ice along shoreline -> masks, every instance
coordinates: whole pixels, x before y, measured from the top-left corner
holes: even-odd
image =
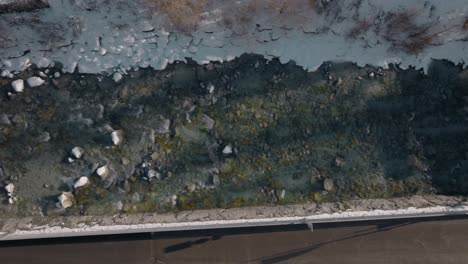
[[[218,209],[187,211],[167,214],[139,214],[104,216],[77,216],[36,218],[6,219],[0,220],[0,241],[83,236],[153,232],[192,230],[224,228],[234,228],[254,226],[264,226],[359,221],[447,216],[468,215],[468,203],[465,197],[441,196],[415,196],[406,198],[355,200],[338,203],[325,203],[321,204],[311,203],[299,205],[251,207],[224,209]]]

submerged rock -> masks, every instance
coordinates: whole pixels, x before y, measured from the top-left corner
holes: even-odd
[[[287,191],[283,189],[280,193],[279,198],[280,200],[284,200],[285,198],[286,192]]]
[[[345,161],[341,156],[340,158],[339,156],[335,158],[335,163],[336,167],[341,167],[345,165]]]
[[[40,142],[48,142],[51,138],[49,133],[48,132],[44,132],[42,133],[37,137],[37,141]]]
[[[323,186],[326,191],[330,191],[329,192],[334,190],[334,183],[332,179],[327,178],[327,179],[324,180]]]
[[[160,156],[158,152],[153,152],[151,155],[151,159],[154,161],[158,160]]]
[[[170,119],[162,119],[158,124],[156,128],[156,132],[160,134],[165,134],[170,132],[170,127],[171,123]]]
[[[201,127],[207,130],[210,130],[214,128],[215,122],[213,119],[208,116],[204,114],[203,113],[201,120]]]
[[[9,118],[6,114],[1,114],[0,117],[0,125],[11,125],[11,122]]]
[[[124,157],[122,157],[121,160],[122,165],[124,165],[125,166],[130,164],[130,160]]]
[[[115,203],[115,207],[117,211],[122,211],[123,209],[123,205],[122,201],[118,201]]]
[[[211,178],[211,184],[215,185],[216,186],[220,184],[220,180],[218,175],[212,175]]]

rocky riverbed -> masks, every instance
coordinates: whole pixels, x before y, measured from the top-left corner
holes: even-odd
[[[372,198],[388,198],[429,194],[464,195],[468,193],[468,70],[445,61],[434,61],[427,74],[415,69],[402,70],[395,66],[387,70],[371,67],[358,67],[351,63],[324,63],[316,72],[307,72],[293,63],[285,64],[254,55],[244,55],[230,62],[201,65],[194,63],[175,63],[160,71],[141,69],[127,75],[63,74],[59,66],[45,70],[33,67],[19,74],[15,80],[0,78],[0,214],[5,217],[56,215],[97,215],[114,213],[165,212],[184,210],[314,202],[333,202]]]

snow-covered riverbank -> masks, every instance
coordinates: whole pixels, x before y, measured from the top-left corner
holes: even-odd
[[[278,57],[282,62],[295,61],[298,65],[313,71],[325,61],[350,61],[362,65],[367,64],[386,67],[391,63],[398,63],[403,69],[410,65],[427,69],[431,59],[446,59],[460,64],[468,60],[466,20],[468,15],[468,5],[466,0],[439,1],[435,0],[393,0],[348,0],[320,1],[317,8],[287,7],[280,11],[267,8],[263,5],[253,9],[250,0],[233,2],[225,0],[217,1],[209,6],[208,12],[202,14],[198,29],[189,33],[182,33],[173,27],[168,17],[149,9],[143,0],[133,1],[71,1],[49,0],[50,8],[32,12],[6,14],[0,15],[0,29],[2,33],[0,40],[0,67],[3,71],[2,75],[13,77],[10,73],[24,70],[33,64],[44,68],[58,62],[63,65],[63,72],[95,73],[117,71],[124,73],[132,68],[141,67],[165,68],[168,63],[189,58],[199,63],[230,60],[244,53],[254,53],[270,58]],[[427,46],[413,53],[395,46],[400,39],[412,34],[424,34],[424,39],[431,38]],[[400,15],[407,16],[407,22],[421,28],[421,32],[398,32],[397,39],[388,36],[389,32],[395,34],[389,27],[398,27],[394,20]]]

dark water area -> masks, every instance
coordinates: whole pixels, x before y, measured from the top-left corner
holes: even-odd
[[[14,183],[17,201],[9,206],[7,193],[3,193],[0,211],[6,215],[103,214],[119,212],[165,211],[270,204],[335,201],[362,198],[385,198],[423,194],[463,195],[468,193],[468,71],[445,61],[434,61],[427,74],[415,69],[402,70],[395,66],[388,70],[371,67],[359,67],[351,63],[324,63],[316,72],[307,72],[291,63],[283,64],[254,55],[245,55],[230,62],[199,65],[192,63],[176,63],[161,71],[142,69],[131,73],[116,84],[111,76],[71,74],[48,80],[41,87],[27,88],[23,93],[8,95],[12,88],[8,80],[0,80],[0,180],[3,185]],[[71,191],[73,206],[66,209],[56,208],[57,198],[61,193]],[[83,187],[73,188],[79,177],[88,177],[89,183]],[[77,146],[83,149],[83,156],[77,159],[70,152]],[[116,145],[111,136],[115,130],[123,141]],[[109,170],[100,177],[95,170],[104,166]],[[38,74],[36,69],[32,68],[23,78]]]

